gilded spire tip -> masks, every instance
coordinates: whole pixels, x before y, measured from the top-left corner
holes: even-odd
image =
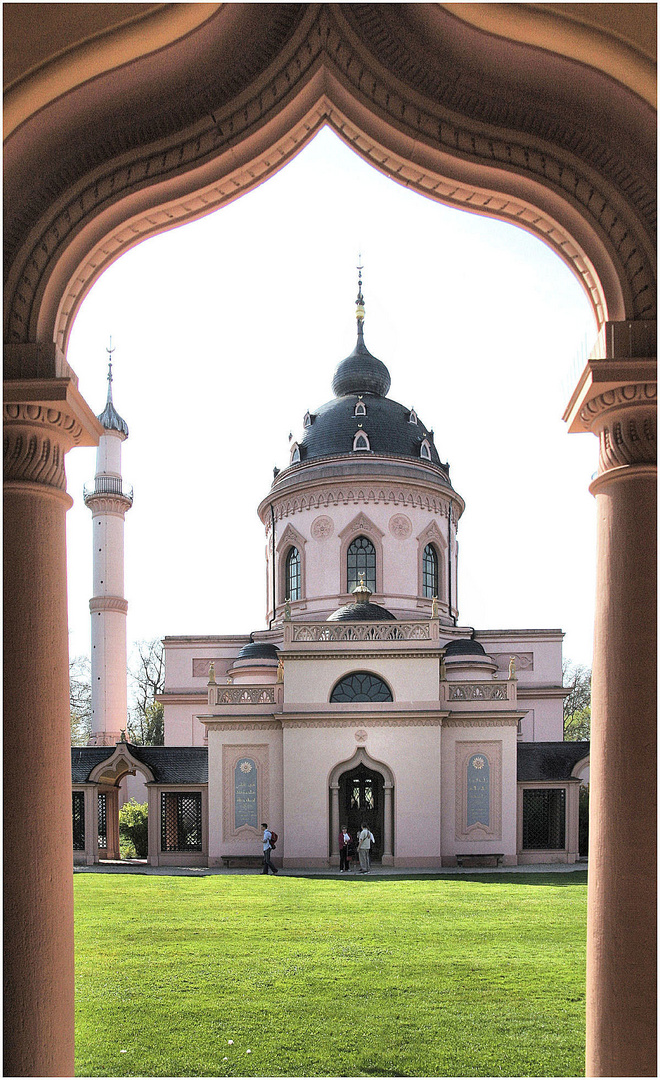
[[[356,302],[356,317],[358,321],[358,328],[360,329],[365,317],[364,297],[362,291],[362,273],[363,267],[361,253],[358,257],[358,264],[357,268],[358,272],[358,292]]]

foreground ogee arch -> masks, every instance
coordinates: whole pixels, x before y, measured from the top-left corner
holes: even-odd
[[[593,431],[600,439],[599,476],[592,486],[598,506],[598,589],[594,665],[588,969],[588,1072],[593,1075],[654,1075],[655,764],[654,639],[655,413],[654,112],[645,97],[649,64],[634,19],[645,5],[609,5],[609,22],[597,28],[599,4],[591,5],[591,24],[576,23],[552,6],[490,5],[487,31],[458,18],[464,5],[371,4],[161,5],[38,6],[8,5],[9,132],[6,143],[5,404],[5,847],[13,863],[5,879],[6,1001],[9,1011],[5,1072],[11,1075],[70,1075],[73,1071],[73,965],[65,532],[65,452],[97,441],[101,428],[81,396],[65,357],[71,326],[84,296],[109,263],[141,239],[198,217],[236,198],[278,170],[325,123],[382,172],[432,198],[516,223],[543,238],[574,271],[591,300],[601,332],[566,414],[572,431]],[[561,30],[556,53],[533,31],[551,16]],[[52,22],[50,35],[30,33],[35,18]]]

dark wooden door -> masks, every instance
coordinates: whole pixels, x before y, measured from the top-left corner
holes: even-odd
[[[351,836],[355,842],[365,821],[375,837],[375,842],[371,848],[371,860],[379,861],[382,855],[384,814],[383,777],[378,773],[368,769],[363,763],[354,769],[342,775],[339,782],[340,826],[346,825]]]

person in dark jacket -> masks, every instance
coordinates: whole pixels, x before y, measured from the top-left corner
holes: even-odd
[[[348,872],[349,868],[348,863],[348,848],[352,839],[348,831],[347,827],[341,827],[339,834],[340,872]]]
[[[272,834],[268,828],[267,823],[262,823],[262,829],[264,829],[263,838],[263,867],[262,874],[268,875],[269,868],[274,875],[278,873],[277,869],[271,864],[271,844]]]

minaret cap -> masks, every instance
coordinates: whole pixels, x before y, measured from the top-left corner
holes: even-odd
[[[112,398],[112,361],[111,357],[115,350],[112,346],[112,340],[110,337],[110,347],[106,348],[106,352],[109,354],[108,371],[108,388],[106,405],[104,410],[97,418],[105,430],[119,432],[126,439],[129,434],[128,426],[115,409]]]
[[[369,352],[364,341],[363,325],[365,314],[364,297],[362,291],[362,264],[358,268],[358,292],[356,301],[357,341],[353,352],[337,366],[332,381],[332,390],[337,398],[345,395],[370,393],[386,398],[391,382],[390,374],[386,366]]]

